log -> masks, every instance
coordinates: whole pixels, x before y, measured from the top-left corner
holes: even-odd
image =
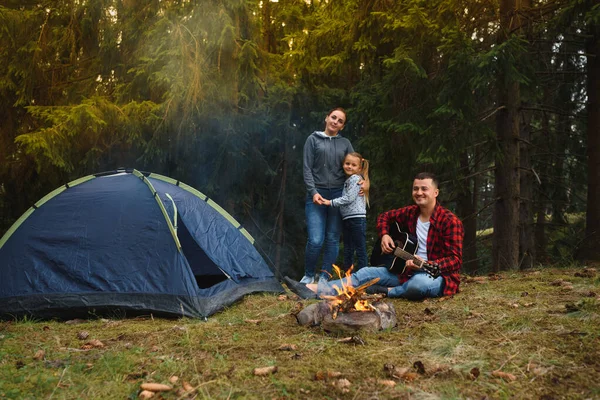
[[[325,331],[333,333],[354,333],[361,330],[369,331],[373,332],[393,328],[397,323],[396,314],[393,305],[387,303],[379,302],[372,304],[374,311],[355,312],[339,312],[335,319],[332,313],[333,309],[331,304],[327,302],[318,302],[310,305],[304,309],[296,316],[299,324],[305,326],[321,326]]]
[[[332,311],[332,305],[328,302],[321,301],[323,302],[314,303],[306,307],[299,312],[296,316],[297,320],[300,325],[307,326],[319,326],[326,315],[331,315]]]

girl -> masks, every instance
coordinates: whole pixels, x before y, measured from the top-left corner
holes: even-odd
[[[343,169],[347,177],[343,187],[342,196],[331,200],[323,200],[323,204],[335,208],[339,208],[342,217],[344,248],[344,265],[346,269],[350,268],[352,265],[356,265],[355,272],[367,265],[366,236],[366,207],[369,203],[368,192],[370,184],[369,181],[369,162],[358,153],[352,152],[346,155],[343,164]],[[363,188],[364,196],[358,195],[362,187],[357,183],[364,180],[365,184]],[[355,251],[357,256],[357,264],[353,262]]]

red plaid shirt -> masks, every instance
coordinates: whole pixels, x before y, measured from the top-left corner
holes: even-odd
[[[440,267],[445,284],[443,292],[444,296],[452,295],[458,292],[460,281],[459,271],[462,265],[462,248],[464,233],[462,222],[451,212],[437,203],[430,219],[430,226],[427,239],[427,252],[428,260],[436,262]],[[402,208],[388,211],[379,215],[377,219],[377,228],[379,237],[389,233],[390,222],[397,222],[401,230],[416,236],[416,227],[420,209],[416,204]],[[399,276],[400,282],[404,284],[412,275],[412,271],[408,270]]]

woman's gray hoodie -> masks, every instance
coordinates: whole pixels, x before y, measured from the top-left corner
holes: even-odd
[[[335,136],[327,136],[323,131],[314,131],[307,139],[304,146],[303,159],[303,170],[304,180],[308,193],[312,198],[317,192],[317,188],[333,189],[343,187],[346,177],[342,167],[343,161],[346,155],[354,150],[349,140],[341,136],[339,133]]]

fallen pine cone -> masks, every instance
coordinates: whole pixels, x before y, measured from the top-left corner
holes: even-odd
[[[153,397],[154,396],[154,392],[146,390],[144,390],[140,392],[138,396],[141,399],[149,399]]]
[[[397,383],[395,382],[397,381],[391,380],[390,380],[381,379],[377,380],[377,383],[381,385],[391,387],[395,387]]]
[[[45,355],[45,351],[41,349],[37,351],[33,357],[33,359],[37,360],[41,360],[44,359]]]
[[[399,368],[392,364],[384,364],[383,368],[391,378],[401,379],[402,378],[409,372],[409,368]]]
[[[266,376],[277,372],[278,368],[277,366],[270,366],[266,367],[262,367],[256,368],[252,371],[255,376]]]
[[[338,339],[339,344],[340,343],[353,344],[364,345],[367,343],[359,336],[351,336],[353,337],[348,337],[340,339]]]
[[[77,338],[80,340],[84,340],[88,338],[89,336],[89,332],[85,331],[80,331],[79,333],[78,331]]]
[[[144,390],[154,392],[159,392],[168,391],[172,390],[172,387],[168,385],[156,383],[142,383],[140,386],[142,390]]]
[[[492,372],[492,376],[504,379],[510,381],[514,381],[517,379],[515,375],[501,371],[497,370]]]
[[[339,389],[343,392],[346,393],[348,390],[349,392],[349,387],[351,386],[351,382],[347,379],[345,378],[341,378],[331,383],[333,386]]]
[[[82,346],[82,349],[87,350],[94,348],[102,348],[105,346],[101,341],[97,339],[94,339],[86,343]]]
[[[418,378],[418,374],[413,372],[408,372],[402,376],[402,379],[408,382],[411,382]]]
[[[278,350],[283,351],[293,351],[297,350],[297,345],[293,344],[281,344],[283,345],[279,346]]]
[[[315,375],[315,380],[319,380],[336,379],[341,377],[342,373],[338,371],[318,371]]]

